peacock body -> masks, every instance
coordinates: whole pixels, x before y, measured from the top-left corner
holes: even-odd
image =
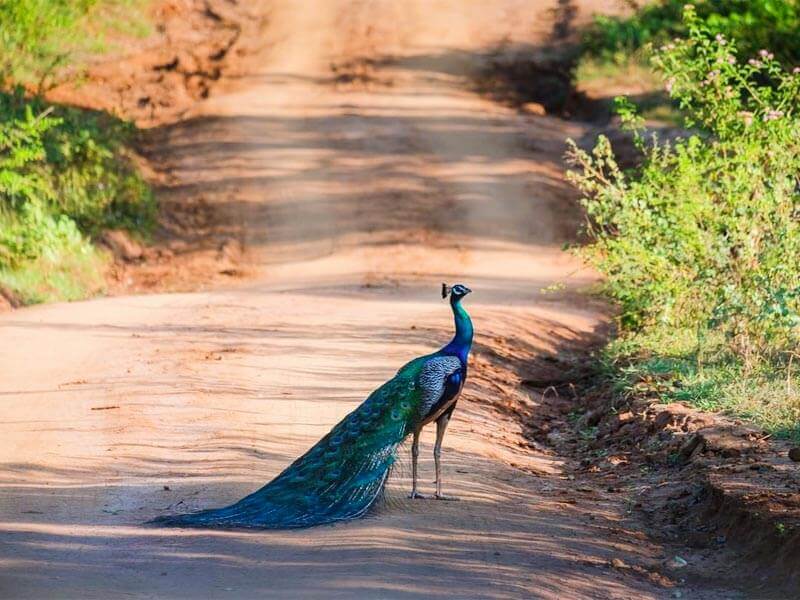
[[[393,378],[371,393],[365,401],[343,419],[324,437],[271,481],[258,490],[230,506],[188,514],[160,517],[154,523],[171,526],[280,529],[305,527],[357,518],[366,514],[381,496],[399,446],[410,433],[414,433],[416,449],[419,432],[425,424],[451,414],[466,378],[468,356],[472,341],[472,324],[460,301],[470,290],[458,284],[451,289],[451,301],[456,323],[456,335],[450,343],[437,352],[414,359],[402,367]],[[441,480],[437,456],[437,479]],[[414,471],[416,491],[416,454]]]

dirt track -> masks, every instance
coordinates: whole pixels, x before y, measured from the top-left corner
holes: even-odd
[[[563,139],[583,134],[580,127],[546,117],[526,118],[470,93],[467,79],[485,49],[502,40],[521,43],[546,40],[554,28],[552,3],[449,0],[273,3],[268,34],[275,42],[263,56],[262,68],[200,106],[193,118],[167,131],[159,159],[173,182],[165,197],[175,202],[200,196],[225,214],[259,275],[230,289],[183,294],[121,297],[21,310],[0,316],[0,532],[0,597],[259,597],[654,598],[672,595],[640,572],[609,568],[613,558],[639,564],[657,559],[660,550],[626,529],[620,506],[594,490],[576,490],[559,458],[529,445],[506,405],[533,402],[517,385],[526,359],[541,353],[570,353],[602,326],[602,313],[577,292],[594,279],[559,249],[575,229],[574,197],[561,178]],[[464,281],[476,291],[468,300],[478,335],[473,375],[445,442],[445,487],[462,502],[407,501],[408,473],[400,467],[378,514],[359,522],[304,531],[257,533],[159,530],[140,526],[159,514],[223,505],[262,485],[409,358],[435,348],[450,336],[450,314],[436,296],[440,281]],[[432,472],[430,442],[423,448],[426,486]],[[565,291],[543,295],[542,287],[564,280]]]

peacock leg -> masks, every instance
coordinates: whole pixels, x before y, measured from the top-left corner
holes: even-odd
[[[412,499],[424,499],[427,497],[417,492],[417,476],[418,472],[417,468],[419,452],[419,441],[421,430],[421,428],[414,431],[413,435],[413,439],[411,452],[412,456],[412,490],[409,496]]]
[[[441,493],[442,484],[442,480],[440,459],[441,455],[441,447],[445,431],[449,422],[452,411],[447,411],[438,418],[436,422],[437,423],[436,440],[434,448],[434,453],[436,480],[436,491],[435,498],[441,500],[458,500],[458,497],[446,496]]]

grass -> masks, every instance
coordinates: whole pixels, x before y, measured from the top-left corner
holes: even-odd
[[[75,78],[77,69],[91,56],[108,50],[107,34],[141,37],[151,32],[145,15],[151,2],[131,0],[6,0],[0,4],[0,82],[6,84],[22,84],[40,92],[46,91],[64,72]]]
[[[83,299],[101,293],[105,290],[105,282],[103,274],[109,262],[109,256],[104,252],[88,244],[84,246],[60,253],[56,256],[43,256],[25,263],[14,269],[0,268],[0,286],[12,290],[23,304],[33,304],[60,301],[71,301]]]
[[[677,127],[682,125],[683,115],[664,90],[663,83],[655,70],[650,66],[648,55],[643,50],[629,55],[623,55],[615,58],[599,57],[586,54],[579,57],[573,76],[575,89],[593,99],[605,99],[610,103],[615,96],[626,95],[643,118],[648,121]]]
[[[611,383],[616,394],[622,397],[650,398],[662,403],[681,402],[703,411],[716,412],[750,421],[776,437],[789,439],[800,442],[800,363],[793,369],[785,365],[778,367],[764,363],[750,369],[731,357],[721,336],[705,338],[698,344],[697,331],[661,327],[647,332],[626,334],[610,343],[604,350],[601,359],[601,371],[603,378]]]
[[[575,83],[585,87],[595,87],[599,88],[604,85],[609,84],[614,87],[627,86],[633,86],[652,89],[660,89],[660,80],[649,65],[646,57],[643,53],[624,57],[620,61],[587,55],[583,55],[577,64],[574,74]]]
[[[107,0],[99,6],[99,7],[91,17],[89,23],[89,27],[103,37],[104,43],[108,43],[103,33],[112,31],[122,35],[137,38],[144,38],[152,34],[153,28],[147,17],[152,2],[145,0],[115,0],[111,3]],[[110,47],[106,44],[105,48]]]

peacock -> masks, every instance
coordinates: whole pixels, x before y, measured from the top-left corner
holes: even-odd
[[[393,378],[371,393],[368,398],[311,448],[266,485],[232,505],[188,514],[161,517],[152,522],[159,525],[193,527],[280,529],[308,527],[358,518],[366,514],[381,496],[400,444],[412,433],[412,488],[409,498],[425,498],[417,489],[417,468],[420,433],[424,426],[435,421],[437,426],[434,453],[436,481],[435,499],[453,499],[442,494],[441,448],[444,435],[467,376],[467,363],[473,337],[473,325],[461,301],[472,290],[461,284],[451,286],[442,283],[442,298],[449,298],[455,321],[455,334],[452,340],[437,352],[414,359],[402,367]]]

